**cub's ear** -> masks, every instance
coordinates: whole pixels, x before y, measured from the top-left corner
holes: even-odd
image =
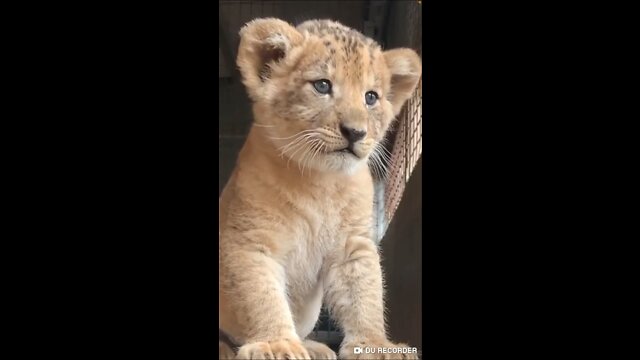
[[[303,36],[291,25],[281,20],[273,18],[260,18],[247,23],[240,31],[240,42],[237,59],[237,63],[245,85],[251,98],[255,101],[260,99],[262,90],[265,80],[269,77],[271,67],[287,56],[291,48],[303,42]]]
[[[391,74],[391,90],[388,99],[392,104],[394,116],[398,115],[405,102],[410,98],[418,83],[421,76],[422,67],[420,58],[417,53],[413,50],[405,48],[387,50],[383,54],[388,68]]]

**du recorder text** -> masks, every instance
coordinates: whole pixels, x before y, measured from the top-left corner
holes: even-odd
[[[389,348],[381,347],[354,347],[354,354],[390,354],[397,353],[408,354],[417,353],[417,348],[413,347],[393,347]]]

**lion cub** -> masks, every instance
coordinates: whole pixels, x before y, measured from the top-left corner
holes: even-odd
[[[245,85],[253,104],[254,122],[233,173],[221,196],[219,204],[219,325],[221,332],[238,345],[237,359],[304,358],[336,359],[336,355],[326,345],[305,339],[316,323],[323,301],[346,335],[339,351],[340,358],[372,358],[372,354],[354,354],[354,346],[401,347],[388,341],[385,329],[382,276],[378,250],[372,239],[373,183],[367,163],[374,156],[387,129],[415,88],[421,75],[421,59],[412,49],[382,50],[377,43],[354,30],[335,22],[324,20],[307,21],[296,27],[277,19],[267,18],[252,21],[242,28],[237,61]],[[230,348],[220,342],[220,358],[235,356]],[[380,358],[402,358],[401,354],[383,354]]]

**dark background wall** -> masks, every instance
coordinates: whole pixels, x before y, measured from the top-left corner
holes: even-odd
[[[420,158],[405,189],[405,193],[381,243],[382,263],[386,281],[386,302],[389,330],[392,339],[396,341],[407,342],[412,346],[422,349],[422,222],[422,161]]]

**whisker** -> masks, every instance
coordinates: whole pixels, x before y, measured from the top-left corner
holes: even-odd
[[[393,155],[389,151],[384,144],[380,143],[379,145],[382,150],[387,154],[390,156]]]
[[[277,140],[285,140],[290,139],[295,137],[306,133],[311,133],[316,131],[314,130],[304,130],[300,132],[299,132],[294,135],[287,137],[279,138],[281,137],[269,137],[270,139]]]
[[[309,136],[308,136],[299,144],[303,145],[299,147],[297,146],[296,145],[297,149],[289,156],[289,158],[287,162],[287,168],[290,161],[294,156],[294,155],[300,151],[300,150],[305,148],[309,141]],[[298,161],[299,168],[300,170],[300,165]]]
[[[281,154],[285,154],[286,152],[290,150],[291,146],[292,147],[303,139],[305,137],[299,137],[282,146],[277,149],[281,151]]]
[[[376,149],[383,158],[387,163],[391,163],[391,155],[387,149],[383,146],[379,144],[377,146],[376,144]]]
[[[304,176],[304,171],[306,167],[306,165],[309,159],[308,157],[311,153],[320,140],[319,139],[315,139],[310,142],[308,147],[307,147],[303,157],[302,166],[302,176]]]
[[[316,139],[309,153],[310,153],[310,157],[305,162],[305,166],[308,165],[310,166],[315,154],[322,144],[322,140],[318,139]],[[310,167],[308,168],[311,169]]]
[[[382,177],[381,171],[379,165],[378,160],[375,154],[371,154],[374,155],[371,157],[372,161],[373,168],[377,177],[380,178]]]
[[[313,157],[312,159],[319,154],[322,149],[326,146],[324,142],[320,141],[320,144],[315,152],[314,151]]]
[[[309,160],[311,163],[319,153],[322,148],[323,148],[324,144],[322,140],[318,139],[315,140],[317,140],[316,145],[314,148],[315,150],[312,149],[311,157]]]
[[[371,170],[372,175],[377,175],[377,171],[373,163],[373,161],[371,161],[368,163],[369,167],[370,172]]]
[[[280,150],[284,153],[289,150],[287,149],[295,144],[306,138],[310,137],[314,134],[304,134],[302,135],[301,135],[287,144],[286,144],[278,149],[279,150]]]
[[[304,171],[306,163],[307,156],[308,156],[310,152],[310,148],[312,148],[314,144],[318,141],[318,139],[314,139],[312,140],[307,142],[300,160],[298,163],[299,170],[300,170],[300,166],[302,166],[301,172],[303,177],[304,175]]]
[[[387,172],[387,168],[383,161],[381,157],[383,153],[376,147],[372,153],[371,152],[370,160],[371,158],[373,164],[376,171],[376,174],[382,179],[386,178]]]
[[[290,150],[295,149],[299,146],[304,143],[304,140],[306,140],[310,138],[313,134],[306,134],[308,135],[303,135],[296,139],[292,141],[288,144],[282,147],[281,156],[283,156]]]
[[[390,164],[391,163],[391,159],[383,152],[379,152],[379,156],[382,157],[388,161],[384,162],[383,163],[384,168],[386,172],[386,170]]]

